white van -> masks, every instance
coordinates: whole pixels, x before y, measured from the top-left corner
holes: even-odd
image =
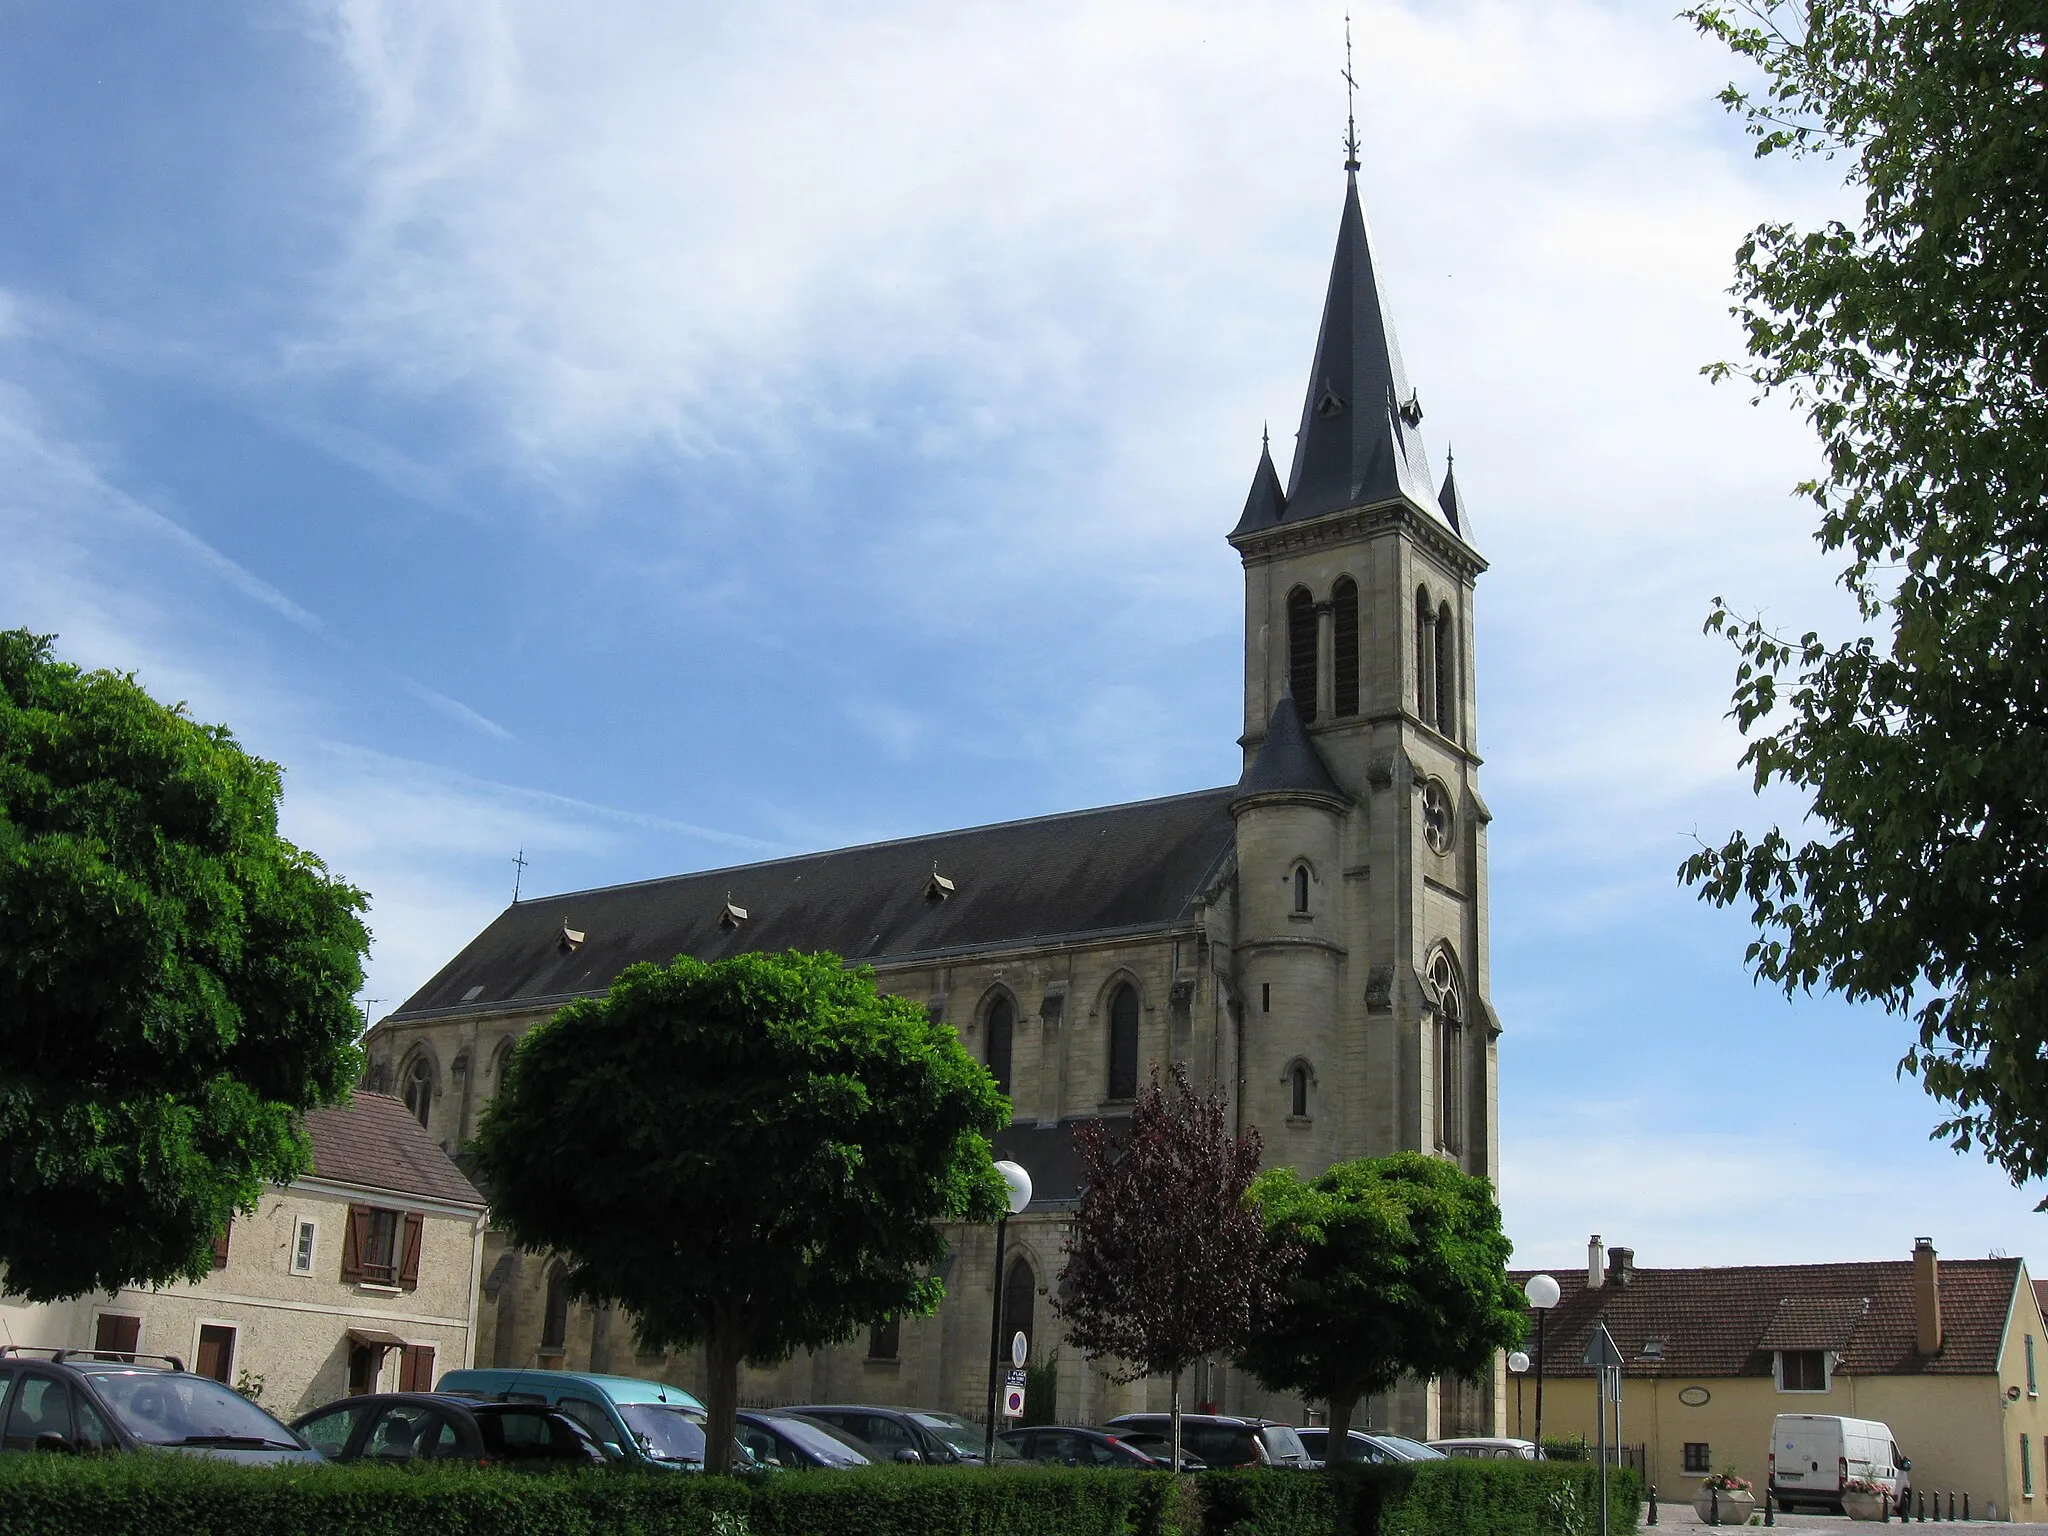
[[[1779,1414],[1774,1421],[1769,1458],[1769,1485],[1779,1508],[1788,1512],[1803,1506],[1842,1512],[1841,1489],[1848,1479],[1864,1479],[1891,1492],[1894,1510],[1903,1505],[1908,1493],[1910,1460],[1900,1454],[1889,1427],[1883,1422],[1816,1414]]]

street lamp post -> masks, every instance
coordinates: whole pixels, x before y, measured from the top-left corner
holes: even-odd
[[[995,1462],[995,1439],[999,1406],[998,1385],[1000,1335],[1003,1317],[1004,1263],[1007,1221],[1011,1214],[1021,1214],[1031,1201],[1032,1182],[1028,1173],[1020,1164],[1005,1160],[994,1165],[1008,1188],[1008,1207],[997,1223],[987,1399],[987,1420],[984,1464],[992,1467]]]
[[[1519,1439],[1523,1434],[1523,1380],[1530,1367],[1530,1358],[1525,1352],[1515,1351],[1507,1356],[1506,1364],[1508,1371],[1515,1376],[1517,1408],[1516,1435]]]
[[[1531,1277],[1525,1287],[1525,1296],[1536,1313],[1537,1332],[1535,1411],[1535,1441],[1539,1459],[1542,1454],[1545,1319],[1549,1310],[1557,1305],[1561,1295],[1561,1289],[1556,1279],[1545,1272]]]

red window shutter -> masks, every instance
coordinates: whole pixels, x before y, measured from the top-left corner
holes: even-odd
[[[436,1352],[433,1346],[408,1346],[403,1351],[400,1390],[410,1392],[427,1392],[433,1390]]]
[[[214,1240],[212,1265],[216,1270],[225,1268],[228,1262],[232,1227],[232,1217],[228,1224]]]
[[[409,1212],[404,1215],[403,1237],[398,1279],[402,1286],[409,1289],[417,1287],[423,1237],[424,1217],[421,1213]]]
[[[133,1355],[139,1344],[140,1317],[103,1313],[97,1320],[94,1349],[99,1352],[121,1355]]]
[[[362,1277],[362,1255],[370,1212],[368,1207],[352,1204],[349,1208],[342,1250],[341,1277],[344,1282],[360,1281]]]

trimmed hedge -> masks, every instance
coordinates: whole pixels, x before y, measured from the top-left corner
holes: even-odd
[[[0,1455],[0,1536],[425,1536],[446,1531],[471,1536],[1585,1536],[1597,1530],[1597,1466],[1468,1460],[1347,1468],[1319,1475],[1288,1471],[1217,1472],[1182,1478],[1112,1469],[934,1469],[882,1466],[850,1472],[784,1474],[748,1480],[681,1475],[595,1473],[536,1477],[460,1466],[401,1469],[360,1466],[248,1467],[210,1459],[154,1455],[84,1458]],[[1632,1473],[1611,1470],[1612,1531],[1636,1530],[1638,1489]]]

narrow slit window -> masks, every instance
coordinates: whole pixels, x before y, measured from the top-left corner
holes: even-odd
[[[1310,877],[1306,866],[1297,866],[1293,876],[1293,911],[1298,914],[1305,914],[1309,912],[1309,891]]]
[[[1112,998],[1110,1009],[1108,1099],[1118,1101],[1135,1099],[1137,1093],[1139,1050],[1139,1002],[1134,988],[1127,984],[1119,986]]]
[[[315,1267],[317,1244],[317,1223],[311,1220],[301,1220],[297,1224],[291,1265],[292,1273],[303,1275],[311,1274]]]
[[[987,1015],[986,1064],[1000,1091],[1006,1098],[1012,1094],[1012,1054],[1015,1010],[1009,998],[1005,996],[997,999],[990,1007]]]
[[[1314,600],[1305,588],[1295,588],[1287,598],[1289,685],[1300,718],[1307,724],[1317,719],[1317,623]]]
[[[1305,1065],[1297,1064],[1290,1073],[1290,1115],[1295,1118],[1306,1118],[1308,1113],[1309,1071]]]
[[[1433,694],[1435,671],[1434,614],[1427,591],[1419,589],[1417,593],[1415,615],[1415,706],[1417,716],[1426,723],[1433,723],[1435,716]]]
[[[1335,583],[1332,593],[1333,621],[1333,713],[1340,717],[1357,715],[1360,705],[1359,612],[1357,586],[1349,577],[1342,577]]]
[[[1450,606],[1446,603],[1439,610],[1434,627],[1436,725],[1442,734],[1454,740],[1458,737],[1458,701],[1460,692],[1455,653],[1455,629]]]
[[[1271,983],[1261,983],[1261,1013],[1271,1013]]]

